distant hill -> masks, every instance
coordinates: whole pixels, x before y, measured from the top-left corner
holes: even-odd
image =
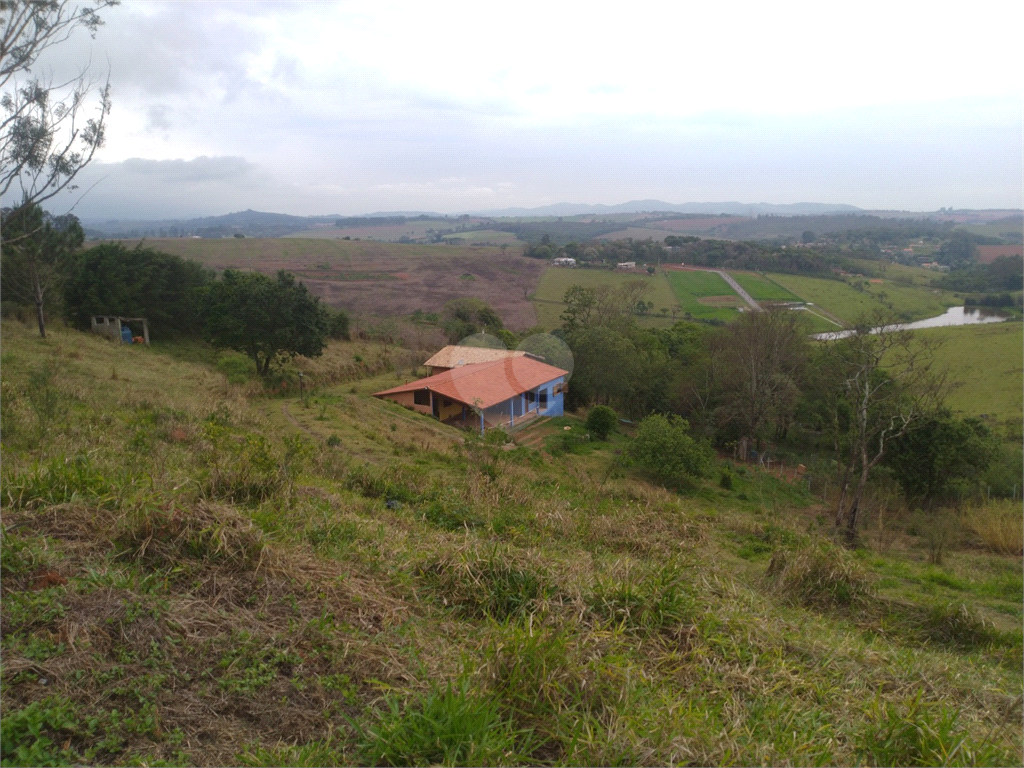
[[[152,220],[123,220],[87,221],[83,222],[88,238],[101,238],[178,237],[183,236],[215,237],[228,237],[238,234],[250,237],[277,237],[319,226],[332,226],[339,217],[335,214],[326,216],[303,216],[247,210],[223,215],[190,219]]]
[[[591,213],[605,214],[618,213],[661,212],[703,214],[755,215],[764,214],[791,215],[810,215],[839,212],[859,212],[863,210],[855,206],[842,204],[800,203],[778,205],[765,203],[750,204],[737,202],[694,202],[679,204],[668,203],[660,200],[647,199],[631,201],[615,205],[567,203],[560,203],[533,208],[513,208],[468,212],[473,215],[500,216],[570,216]]]

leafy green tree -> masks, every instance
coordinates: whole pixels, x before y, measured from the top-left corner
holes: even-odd
[[[152,338],[157,339],[180,335],[197,336],[202,333],[201,315],[195,309],[200,302],[202,289],[213,280],[213,273],[198,262],[140,246],[129,249],[118,243],[104,243],[74,256],[67,261],[67,276],[64,286],[64,313],[67,320],[79,328],[88,329],[91,315],[143,316],[150,322]]]
[[[253,359],[261,376],[268,376],[274,362],[280,358],[301,355],[312,357],[322,355],[328,332],[328,312],[302,283],[297,283],[292,275],[282,270],[274,278],[258,273],[245,273],[229,269],[205,291],[202,313],[208,338],[216,346],[240,351]]]
[[[705,476],[710,471],[713,455],[708,446],[693,439],[689,432],[689,424],[677,415],[652,414],[641,421],[627,451],[628,458],[635,464],[649,471],[662,482],[675,485],[682,485],[694,478]]]
[[[615,412],[611,407],[599,405],[592,408],[589,412],[586,419],[585,425],[590,434],[596,438],[603,441],[607,440],[609,436],[616,426],[618,420]]]
[[[40,337],[46,338],[46,305],[52,298],[52,294],[60,285],[65,275],[64,264],[69,255],[81,246],[84,240],[84,232],[77,218],[71,214],[54,218],[36,205],[14,209],[5,209],[0,217],[0,229],[4,236],[3,246],[0,250],[0,278],[4,299],[35,306]]]
[[[955,502],[976,491],[999,452],[998,441],[985,424],[976,418],[960,419],[944,410],[922,421],[893,442],[884,462],[893,472],[910,506],[933,510],[939,506]]]
[[[350,338],[349,325],[349,317],[345,310],[338,310],[330,311],[328,323],[328,333],[331,338],[348,340]]]
[[[447,302],[441,311],[441,325],[450,343],[455,343],[468,336],[481,332],[494,334],[498,331],[503,329],[503,322],[497,314],[485,301],[475,298],[459,298]]]

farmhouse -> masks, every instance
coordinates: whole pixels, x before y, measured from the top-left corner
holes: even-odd
[[[509,358],[526,356],[526,352],[517,350],[497,349],[456,345],[448,345],[424,362],[424,366],[430,368],[432,375],[440,373],[464,365],[487,362]]]
[[[636,269],[636,261],[627,261],[625,262],[617,263],[615,268],[622,269]]]
[[[539,416],[562,416],[567,371],[546,364],[524,354],[485,362],[465,364],[419,380],[373,394],[378,398],[391,400],[418,412],[431,415],[446,423],[458,426],[479,427],[482,433],[486,428],[512,426]]]
[[[555,266],[570,267],[576,267],[576,259],[569,257],[559,257],[552,260],[552,264]]]

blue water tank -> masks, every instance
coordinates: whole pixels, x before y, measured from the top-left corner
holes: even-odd
[[[131,329],[127,326],[122,324],[121,333],[121,339],[123,343],[132,343],[132,336]]]

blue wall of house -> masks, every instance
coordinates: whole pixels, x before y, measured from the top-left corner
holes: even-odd
[[[554,390],[556,385],[560,384],[564,381],[564,377],[560,377],[545,384],[538,388],[538,403],[540,399],[539,395],[541,391],[547,391],[547,408],[538,410],[539,415],[552,417],[564,415],[564,396],[562,392],[554,395]]]

